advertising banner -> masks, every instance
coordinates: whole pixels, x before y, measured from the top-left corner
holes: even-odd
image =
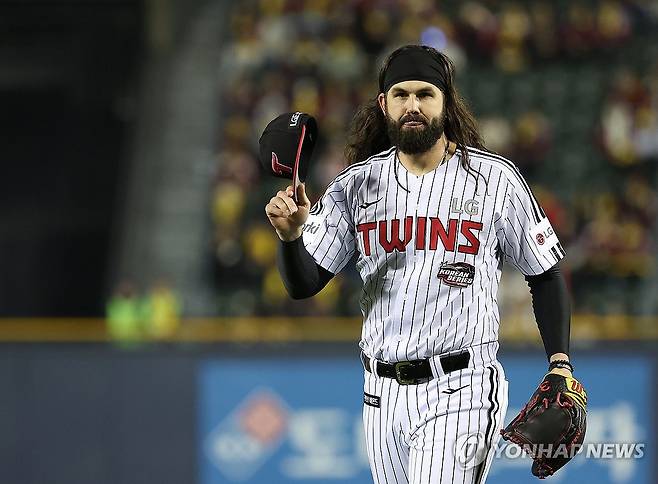
[[[361,483],[372,482],[365,449],[362,422],[363,370],[357,358],[282,358],[254,360],[230,359],[209,360],[200,365],[198,380],[198,430],[199,484],[252,483],[282,484],[286,483]],[[574,481],[619,484],[631,483],[635,484],[650,483],[654,454],[653,408],[650,404],[653,381],[651,358],[582,356],[578,360],[577,376],[585,384],[589,398],[586,445],[572,461],[551,478],[551,482]],[[543,358],[508,355],[501,359],[509,382],[510,393],[507,420],[511,420],[531,395],[545,371]],[[536,478],[530,474],[531,461],[514,445],[500,441],[487,483],[536,483]]]

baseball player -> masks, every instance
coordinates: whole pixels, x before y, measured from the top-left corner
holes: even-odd
[[[302,183],[294,195],[291,187],[276,194],[264,208],[281,241],[278,262],[283,280],[292,298],[307,298],[319,292],[356,254],[356,266],[363,281],[360,304],[364,320],[360,344],[365,378],[363,415],[368,455],[374,482],[379,484],[404,483],[483,483],[487,476],[507,407],[508,382],[497,358],[499,317],[496,299],[503,261],[508,261],[526,276],[533,298],[534,311],[550,364],[549,373],[571,378],[569,347],[570,308],[565,284],[557,263],[566,255],[543,211],[516,167],[508,160],[484,149],[475,121],[455,89],[452,64],[447,57],[431,47],[412,45],[397,49],[385,60],[379,75],[379,94],[356,113],[345,152],[350,166],[337,175],[312,209]]]

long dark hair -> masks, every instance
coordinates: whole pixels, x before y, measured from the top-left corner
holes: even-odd
[[[463,99],[456,90],[454,83],[454,65],[446,55],[429,46],[420,46],[444,66],[446,74],[446,88],[444,93],[445,103],[445,132],[447,139],[455,143],[461,155],[462,166],[470,172],[470,167],[467,146],[484,149],[484,143],[479,133],[476,120]],[[376,96],[359,107],[352,120],[348,131],[346,148],[344,152],[348,165],[362,161],[375,154],[390,148],[392,144],[388,136],[386,126],[386,120]],[[407,45],[397,49],[389,55],[380,69],[378,78],[380,87],[383,84],[384,77],[393,58],[408,49],[418,49],[418,45]]]

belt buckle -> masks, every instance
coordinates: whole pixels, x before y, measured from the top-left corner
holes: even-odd
[[[416,378],[406,378],[401,374],[404,368],[413,367],[413,363],[406,361],[396,362],[394,366],[396,377],[396,381],[401,385],[410,385],[418,383]]]

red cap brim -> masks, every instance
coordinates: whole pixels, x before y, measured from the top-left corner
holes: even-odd
[[[293,168],[293,198],[296,203],[299,203],[297,192],[300,181],[298,171],[299,173],[299,164],[301,156],[303,143],[305,138],[306,132],[306,127],[307,126],[303,125],[301,134],[299,140],[297,149],[296,156]]]

